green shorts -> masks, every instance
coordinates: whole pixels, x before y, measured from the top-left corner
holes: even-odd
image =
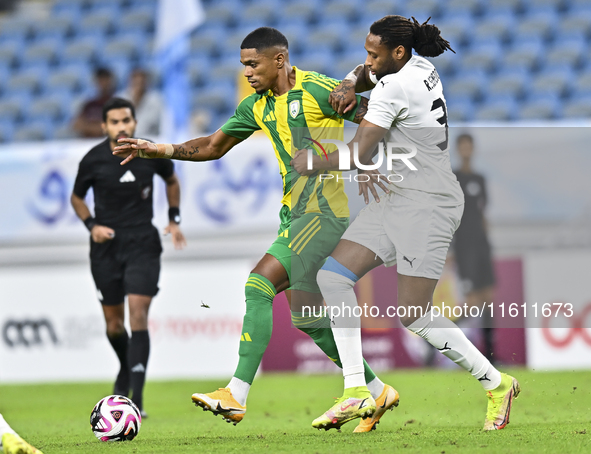
[[[337,218],[315,213],[309,213],[297,218],[292,218],[290,208],[284,205],[280,212],[280,225],[277,238],[266,253],[276,257],[286,270],[290,280],[290,288],[315,293],[321,293],[316,281],[317,273],[327,258],[335,248],[349,224],[349,218]]]

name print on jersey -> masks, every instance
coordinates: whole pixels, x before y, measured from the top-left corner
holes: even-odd
[[[423,81],[429,91],[430,91],[439,83],[440,79],[438,72],[434,69],[433,70],[427,79]]]

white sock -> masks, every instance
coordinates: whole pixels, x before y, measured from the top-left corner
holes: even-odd
[[[492,390],[499,386],[501,382],[501,374],[467,338],[457,325],[442,315],[438,316],[432,315],[432,310],[425,315],[411,324],[407,328],[424,339],[440,351],[447,357],[471,373],[481,384],[485,390]]]
[[[317,276],[317,281],[327,305],[334,338],[343,368],[344,384],[345,389],[353,387],[366,386],[362,353],[360,323],[360,317],[355,317],[353,311],[358,305],[356,296],[353,290],[354,281],[338,273],[321,269]]]
[[[250,384],[235,377],[233,377],[227,386],[231,391],[233,396],[240,405],[245,406],[251,385]]]
[[[5,420],[1,414],[0,415],[0,445],[1,447],[1,443],[2,435],[5,433],[11,433],[17,435],[18,435],[10,426]]]
[[[384,383],[376,376],[372,381],[367,384],[367,386],[373,398],[376,399],[380,396],[384,389]]]

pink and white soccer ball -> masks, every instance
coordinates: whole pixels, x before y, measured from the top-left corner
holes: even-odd
[[[135,404],[128,398],[120,395],[110,395],[100,400],[93,409],[90,418],[91,427],[96,437],[101,441],[120,441],[131,440],[136,437],[139,432],[141,425],[141,415],[139,410]]]

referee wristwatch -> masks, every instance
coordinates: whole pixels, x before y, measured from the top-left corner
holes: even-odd
[[[177,207],[170,207],[168,211],[169,222],[175,222],[173,223],[180,224],[181,222],[180,209]]]

